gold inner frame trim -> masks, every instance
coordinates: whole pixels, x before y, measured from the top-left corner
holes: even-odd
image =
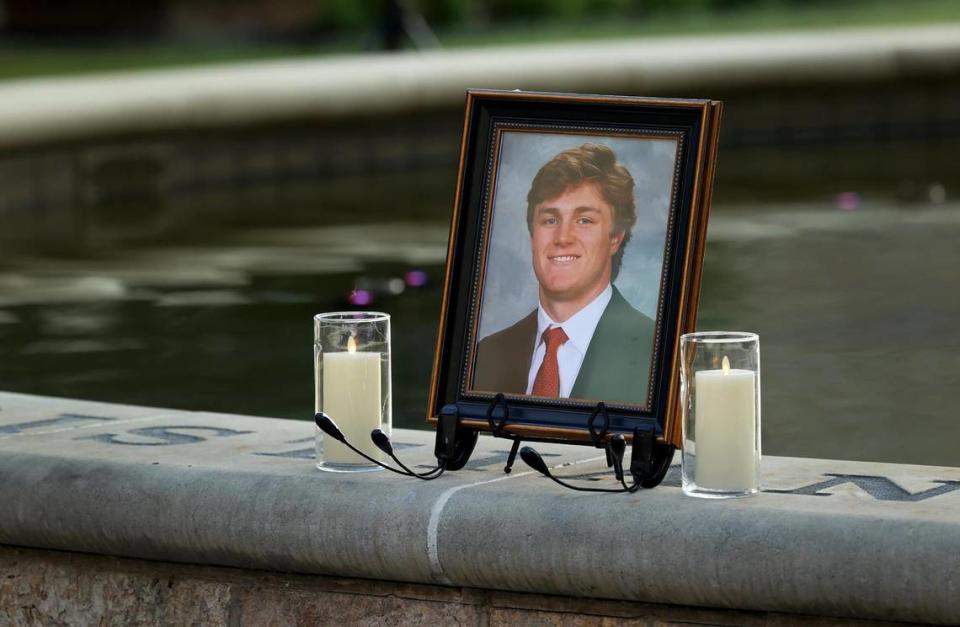
[[[494,216],[494,210],[503,134],[508,132],[545,134],[622,137],[631,139],[672,140],[676,143],[676,150],[669,204],[669,217],[664,239],[663,261],[661,269],[655,325],[654,348],[651,354],[647,399],[645,405],[639,406],[603,399],[584,399],[574,398],[552,399],[510,394],[507,398],[522,399],[534,398],[540,403],[582,407],[588,409],[595,407],[597,402],[603,401],[610,407],[631,410],[650,411],[656,372],[655,364],[659,355],[657,350],[662,326],[662,306],[666,288],[665,273],[670,257],[669,235],[672,230],[677,207],[681,157],[685,145],[682,133],[671,131],[659,133],[643,130],[636,132],[620,131],[598,126],[573,127],[569,125],[547,126],[521,123],[517,124],[505,123],[495,127],[494,148],[487,177],[488,191],[482,209],[484,224],[484,232],[479,253],[480,266],[477,278],[471,291],[471,303],[469,325],[469,349],[466,358],[464,375],[458,385],[459,391],[467,397],[484,400],[492,399],[498,391],[467,389],[472,378],[479,320],[485,283],[490,237]]]

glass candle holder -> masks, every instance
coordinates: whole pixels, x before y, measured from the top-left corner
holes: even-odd
[[[708,498],[727,498],[749,496],[758,493],[760,485],[761,435],[759,338],[757,334],[738,332],[700,332],[681,335],[681,388],[683,448],[682,455],[682,490],[687,495]]]
[[[371,431],[379,427],[390,437],[392,428],[391,399],[390,315],[378,312],[332,312],[314,316],[315,398],[315,411],[325,413],[335,422],[350,444],[374,459],[382,461],[382,453],[371,441]],[[317,467],[324,471],[343,472],[373,471],[382,469],[316,428],[316,453]]]

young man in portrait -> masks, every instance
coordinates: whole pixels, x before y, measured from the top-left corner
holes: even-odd
[[[587,144],[558,153],[537,172],[528,194],[526,222],[530,236],[533,270],[539,285],[539,306],[514,325],[479,340],[472,389],[551,398],[571,398],[645,405],[654,337],[654,321],[631,306],[613,284],[620,271],[623,255],[636,219],[633,178],[608,146]]]

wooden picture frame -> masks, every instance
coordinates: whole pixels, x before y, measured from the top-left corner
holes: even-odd
[[[597,443],[591,419],[602,401],[604,411],[604,434],[621,433],[629,439],[637,427],[653,429],[660,443],[680,445],[678,360],[680,335],[694,330],[722,104],[717,101],[539,93],[472,89],[468,93],[442,303],[427,418],[435,424],[441,411],[455,409],[463,427],[479,430],[505,430],[524,439]],[[556,348],[540,332],[553,325],[567,329]],[[494,414],[500,422],[495,429],[489,418]]]

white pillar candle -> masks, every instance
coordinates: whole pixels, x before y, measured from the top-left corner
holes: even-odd
[[[343,352],[324,353],[323,357],[322,378],[322,399],[323,411],[332,418],[346,438],[353,446],[375,459],[380,459],[380,452],[370,439],[371,430],[381,427],[381,354],[377,352],[355,352],[349,351]],[[369,463],[345,446],[328,435],[323,436],[323,459],[326,464],[365,464]]]
[[[756,373],[752,371],[730,369],[728,359],[724,357],[724,368],[717,370],[704,370],[695,373],[695,394],[696,412],[695,441],[696,485],[701,488],[718,490],[743,491],[756,487],[757,479],[756,386]]]

